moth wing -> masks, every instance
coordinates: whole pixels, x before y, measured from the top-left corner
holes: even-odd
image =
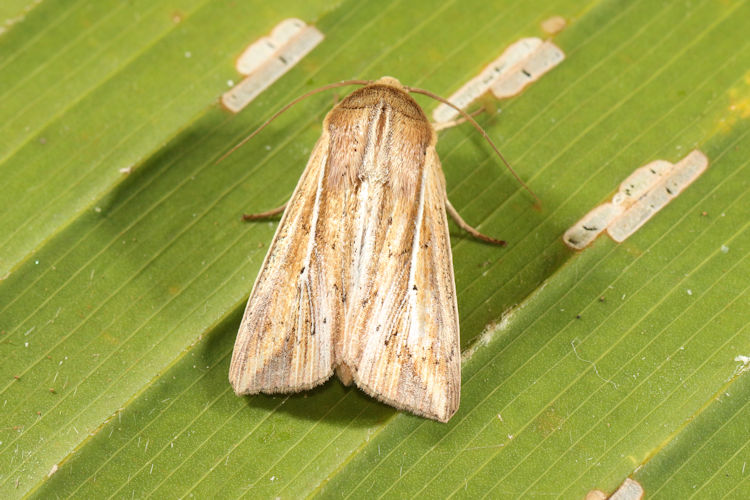
[[[328,308],[336,306],[330,302],[323,271],[326,267],[315,250],[317,223],[324,200],[321,187],[327,164],[328,136],[325,131],[315,146],[305,170],[286,208],[248,301],[235,344],[228,378],[237,394],[293,392],[311,388],[325,381],[333,372],[333,350],[331,336],[331,323],[324,320],[334,315]]]
[[[458,410],[460,391],[460,361],[459,328],[450,242],[445,208],[446,197],[443,173],[433,145],[427,151],[420,189],[412,206],[403,206],[398,200],[392,204],[392,217],[380,215],[372,224],[381,224],[377,232],[385,234],[383,246],[365,267],[369,267],[360,280],[349,304],[347,325],[342,344],[340,361],[350,372],[357,385],[371,395],[395,407],[445,422]]]

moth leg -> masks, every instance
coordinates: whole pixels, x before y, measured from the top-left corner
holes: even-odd
[[[432,123],[433,129],[437,132],[441,130],[447,129],[461,124],[467,121],[466,117],[462,117],[457,119],[444,122],[440,122]],[[480,107],[479,109],[469,114],[469,116],[474,117],[478,115],[484,111],[484,107]]]
[[[446,208],[447,212],[459,227],[478,239],[489,243],[505,247],[506,243],[504,240],[499,240],[483,234],[463,220],[457,211],[446,197]]]
[[[265,212],[249,214],[243,214],[242,218],[246,221],[249,221],[263,219],[271,217],[283,212],[286,208],[287,204],[286,202],[285,204],[281,206]]]

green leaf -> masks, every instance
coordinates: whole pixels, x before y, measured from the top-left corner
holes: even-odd
[[[256,497],[345,496],[582,497],[593,488],[612,493],[629,475],[641,483],[649,497],[749,497],[750,306],[750,47],[746,36],[749,2],[558,1],[544,2],[358,2],[106,1],[5,3],[0,12],[6,30],[0,33],[0,213],[0,496]],[[448,96],[520,37],[546,36],[540,23],[557,14],[569,23],[554,39],[567,59],[515,98],[494,102],[478,119],[543,203],[539,210],[474,130],[465,126],[441,132],[438,146],[451,200],[467,221],[510,242],[506,249],[485,245],[451,227],[464,356],[461,408],[447,425],[403,414],[333,380],[310,392],[286,396],[235,397],[227,381],[229,358],[244,305],[278,222],[242,223],[238,214],[279,206],[289,197],[335,98],[332,91],[305,100],[220,164],[215,161],[293,97],[334,80],[388,76]],[[706,173],[620,245],[603,236],[580,253],[563,245],[561,234],[595,206],[609,199],[632,170],[656,159],[676,161],[699,148],[711,161]],[[232,115],[217,104],[229,81],[239,81],[233,62],[243,49],[289,16],[302,19],[324,32],[325,40],[239,114]],[[418,99],[428,112],[436,103]]]

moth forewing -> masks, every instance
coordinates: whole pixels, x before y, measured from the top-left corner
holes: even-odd
[[[333,357],[331,330],[327,324],[314,324],[313,302],[319,302],[318,296],[324,293],[319,283],[311,279],[313,267],[319,264],[314,255],[313,229],[319,216],[320,196],[320,182],[326,163],[328,140],[325,131],[315,147],[283,215],[249,298],[235,344],[228,378],[237,394],[292,392],[311,388],[327,380],[332,373]]]
[[[250,296],[231,361],[230,380],[237,394],[293,392],[322,383],[337,369],[345,383],[350,376],[357,385],[371,395],[398,408],[446,422],[458,408],[460,388],[460,360],[458,319],[447,221],[445,184],[435,147],[436,135],[422,110],[396,79],[384,78],[353,92],[329,112],[320,138],[284,214]]]
[[[375,275],[379,286],[385,286],[387,291],[382,306],[377,303],[357,316],[357,327],[343,337],[351,343],[349,351],[344,351],[339,359],[358,367],[352,375],[357,385],[373,396],[399,408],[442,421],[447,421],[458,408],[460,389],[459,327],[448,229],[445,211],[445,190],[438,158],[433,145],[427,149],[415,217],[403,221],[403,231],[392,231],[385,243],[401,240],[406,244],[403,252],[382,252]],[[357,335],[360,331],[371,332],[364,336]],[[369,291],[376,299],[380,293]]]

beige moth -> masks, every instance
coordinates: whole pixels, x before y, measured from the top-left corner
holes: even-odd
[[[437,134],[415,99],[397,79],[385,77],[360,87],[340,102],[324,117],[323,129],[294,192],[285,207],[275,235],[250,294],[233,351],[228,379],[237,395],[285,393],[307,390],[328,380],[334,372],[345,385],[353,382],[362,390],[388,405],[445,423],[459,408],[461,379],[458,313],[446,210],[465,229],[480,238],[497,243],[464,223],[447,200],[445,181],[436,149]]]

